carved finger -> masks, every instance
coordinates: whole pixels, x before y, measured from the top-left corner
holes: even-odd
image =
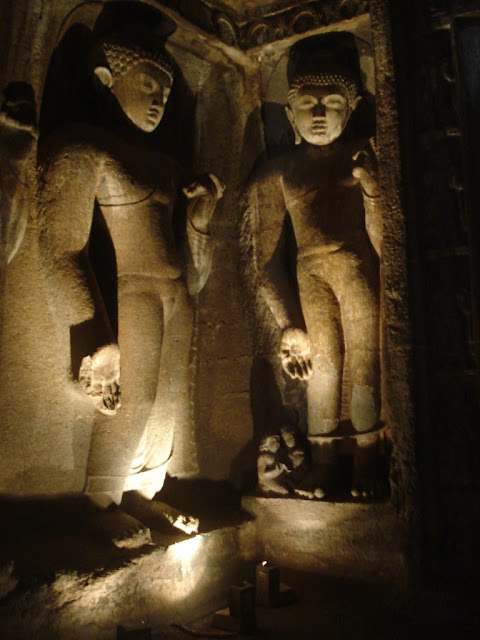
[[[303,380],[304,378],[304,371],[301,359],[297,359],[296,364],[296,376],[299,380]]]
[[[296,376],[299,380],[303,380],[303,369],[302,360],[301,356],[296,358],[296,367],[295,365],[296,372]]]
[[[103,401],[105,408],[111,411],[115,409],[115,404],[113,396],[109,395],[103,397]]]
[[[309,356],[306,360],[306,363],[308,375],[309,378],[313,373],[313,369],[312,362],[310,357]]]
[[[289,350],[286,349],[281,352],[281,358],[282,366],[285,368],[291,363],[294,361],[294,357],[292,355]]]
[[[88,395],[92,394],[91,376],[83,375],[80,372],[79,381],[79,382],[84,392]]]
[[[198,197],[208,194],[208,190],[206,186],[197,181],[196,181],[191,184],[183,188],[183,192],[188,199],[192,199]]]
[[[215,187],[215,195],[218,200],[222,197],[226,187],[225,183],[218,177],[214,174],[210,173],[208,175]]]
[[[357,162],[359,159],[360,158],[362,157],[367,159],[368,157],[368,155],[366,151],[364,150],[358,150],[352,157],[353,161]]]
[[[111,391],[114,396],[118,398],[120,395],[120,389],[119,382],[118,384],[115,380],[111,385]]]
[[[283,367],[286,373],[294,380],[296,376],[295,371],[295,367],[294,363],[290,360],[285,360],[282,364]]]
[[[309,369],[308,362],[310,361],[307,359],[303,359],[303,357],[301,362],[302,366],[302,372],[303,374],[302,379],[306,380],[307,379],[311,376],[311,365]]]

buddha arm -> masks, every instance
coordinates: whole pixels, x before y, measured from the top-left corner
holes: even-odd
[[[60,328],[77,325],[95,318],[102,321],[97,323],[99,327],[92,328],[98,346],[111,341],[109,331],[106,327],[102,301],[88,257],[88,242],[92,221],[98,175],[101,163],[96,150],[86,143],[72,141],[62,142],[51,138],[42,148],[40,166],[39,195],[39,239],[41,256],[47,274],[50,303]]]
[[[251,185],[249,192],[249,206],[251,211],[253,230],[253,239],[259,279],[260,293],[270,310],[277,324],[282,330],[290,327],[303,328],[302,314],[291,277],[288,271],[285,234],[286,203],[284,198],[281,175],[278,173],[261,176]]]
[[[372,244],[379,258],[381,258],[383,237],[381,192],[378,180],[378,170],[376,148],[374,139],[371,139],[369,145],[366,149],[358,151],[353,157],[355,165],[352,174],[359,180],[362,190],[365,215],[365,219],[366,229]]]
[[[208,174],[198,179],[183,190],[188,199],[186,228],[188,244],[187,267],[187,281],[190,294],[194,295],[200,292],[208,279],[212,266],[213,250],[209,228],[210,222],[215,210],[218,200],[222,197],[225,186],[221,180],[212,174]]]
[[[382,255],[382,243],[383,239],[382,220],[382,215],[381,196],[379,195],[371,196],[364,192],[363,193],[363,198],[365,213],[366,228],[371,242],[380,259]]]
[[[187,213],[187,237],[189,250],[187,261],[187,277],[188,289],[191,295],[195,295],[201,291],[209,277],[212,265],[213,255],[213,250],[210,233],[207,231],[200,231],[196,229]]]

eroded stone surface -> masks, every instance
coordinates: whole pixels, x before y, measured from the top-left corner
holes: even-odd
[[[20,579],[20,585],[0,602],[0,629],[3,638],[10,640],[21,637],[33,637],[47,640],[54,634],[62,638],[91,639],[114,638],[119,624],[129,628],[158,627],[195,618],[222,605],[229,586],[239,578],[240,572],[237,531],[234,527],[177,541],[162,542],[162,536],[154,533],[155,547],[146,547],[147,552],[123,551],[123,561],[103,549],[100,556],[104,558],[93,571],[62,570],[55,575],[48,573],[48,565],[41,568],[45,573],[36,576],[28,573],[23,566],[16,572]],[[84,538],[69,538],[70,554],[76,554],[70,545],[77,544],[77,552],[86,555],[98,553],[91,541]]]
[[[297,43],[290,52],[288,71],[290,87],[286,112],[294,131],[297,148],[265,163],[251,181],[246,215],[251,216],[252,238],[259,294],[280,332],[280,355],[282,367],[289,378],[305,383],[308,404],[307,429],[311,442],[314,467],[323,464],[328,443],[321,438],[336,430],[340,422],[343,391],[349,398],[349,418],[358,434],[376,430],[380,422],[380,272],[382,222],[374,143],[362,140],[347,126],[361,98],[359,68],[354,39],[349,33],[316,36]],[[329,489],[319,476],[314,483],[322,493]],[[294,244],[296,266],[293,278],[291,263]],[[371,444],[374,459],[376,439]],[[291,225],[292,235],[285,229]]]
[[[242,507],[256,517],[256,528],[259,546],[256,551],[262,558],[282,566],[312,571],[318,571],[326,574],[366,580],[405,587],[406,568],[399,540],[399,522],[393,508],[388,504],[374,504],[332,503],[319,501],[243,496]],[[301,534],[298,530],[301,522]]]
[[[212,259],[209,226],[218,198],[222,196],[225,185],[210,173],[183,189],[186,197],[186,230],[176,239],[173,216],[178,187],[175,162],[155,149],[140,133],[152,133],[160,123],[173,81],[173,67],[147,27],[134,27],[103,38],[93,50],[94,66],[100,108],[111,114],[106,125],[68,126],[41,142],[40,246],[60,336],[70,333],[73,378],[80,376],[83,387],[101,413],[93,427],[85,491],[100,508],[112,502],[119,504],[129,475],[146,478],[146,485],[136,481],[134,488],[149,499],[162,488],[167,465],[172,453],[175,423],[184,412],[182,402],[162,407],[162,419],[155,407],[162,395],[165,374],[173,395],[180,384],[179,396],[188,403],[188,368],[192,330],[192,305],[188,290],[194,295],[203,287],[210,271]],[[116,257],[118,324],[118,347],[106,310],[88,255],[88,242],[96,202],[101,209]],[[128,545],[127,532],[115,535],[118,544]],[[172,346],[172,328],[184,338]],[[137,531],[130,544],[138,547]],[[153,478],[152,470],[164,469]],[[74,367],[81,358],[80,373]],[[155,412],[156,422],[149,420]]]

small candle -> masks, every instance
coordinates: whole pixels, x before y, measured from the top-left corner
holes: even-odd
[[[256,565],[256,602],[258,605],[270,607],[278,606],[279,602],[280,583],[279,568],[270,565],[265,561]]]

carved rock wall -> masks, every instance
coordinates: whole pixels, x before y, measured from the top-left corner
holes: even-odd
[[[410,302],[415,336],[414,341],[416,387],[416,453],[418,473],[418,498],[422,565],[429,580],[476,584],[480,558],[474,535],[479,523],[478,495],[480,450],[478,433],[479,395],[478,319],[479,315],[478,274],[480,238],[478,230],[478,151],[480,143],[477,122],[479,104],[478,87],[478,64],[480,4],[476,2],[407,3],[400,11],[392,4],[393,43],[398,73],[398,94],[406,188],[404,193],[408,224],[410,266],[409,270]]]
[[[45,284],[36,246],[34,185],[31,184],[31,198],[27,231],[23,244],[8,268],[3,303],[3,328],[1,360],[2,465],[0,475],[0,492],[10,494],[43,493],[78,490],[82,483],[82,451],[88,442],[90,410],[75,395],[71,396],[60,374],[63,362],[61,355],[63,345],[59,345],[53,330],[52,320],[46,300]],[[23,81],[33,86],[39,111],[48,64],[61,28],[61,21],[75,3],[65,3],[62,13],[52,4],[45,6],[40,2],[21,2],[14,5],[2,3],[1,23],[8,28],[4,39],[6,54],[3,58],[2,87],[10,82]]]
[[[196,342],[194,356],[197,370],[193,398],[195,421],[195,436],[200,474],[215,479],[230,477],[232,463],[236,469],[235,459],[243,459],[243,451],[252,436],[249,386],[251,359],[251,345],[240,301],[239,252],[238,239],[238,205],[239,193],[258,154],[262,138],[260,133],[255,73],[248,66],[242,69],[223,57],[220,64],[203,64],[206,69],[201,89],[196,95],[195,114],[196,127],[194,173],[199,174],[210,171],[221,177],[228,187],[211,224],[214,243],[214,262],[209,280],[199,296]],[[172,53],[184,69],[188,80],[195,82],[200,64],[197,51],[174,51],[172,46]]]
[[[257,112],[257,100],[248,60],[235,51],[227,55],[225,46],[179,18],[177,31],[170,40],[169,48],[179,67],[191,99],[180,106],[175,127],[186,136],[191,132],[187,149],[173,150],[193,175],[209,170],[222,177],[229,187],[214,221],[212,232],[215,249],[213,272],[205,290],[199,295],[194,354],[192,362],[191,416],[176,435],[175,454],[170,471],[175,474],[198,474],[215,478],[228,478],[232,462],[251,438],[248,384],[250,345],[239,301],[236,201],[238,190],[258,153],[259,135],[245,136],[245,131]],[[22,246],[8,269],[4,302],[0,409],[2,417],[0,492],[11,495],[71,493],[82,491],[93,416],[92,408],[69,380],[69,345],[58,343],[49,306],[44,273],[38,256],[35,201],[32,195],[29,226]],[[35,91],[39,113],[51,56],[61,38],[73,24],[92,27],[104,3],[60,2],[21,2],[14,6],[2,3],[0,24],[10,26],[3,41],[8,55],[2,60],[1,77],[3,86],[16,79],[29,83]]]

